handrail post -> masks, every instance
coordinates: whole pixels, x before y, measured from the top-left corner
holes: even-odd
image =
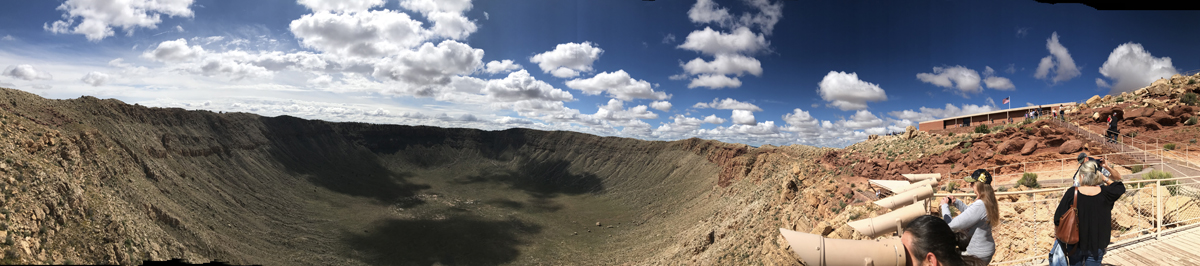
[[[1156,198],[1156,228],[1155,237],[1157,240],[1161,235],[1162,227],[1163,205],[1162,207],[1161,191],[1163,190],[1162,185],[1162,180],[1156,180],[1155,196]]]

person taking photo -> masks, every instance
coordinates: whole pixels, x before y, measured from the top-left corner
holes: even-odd
[[[1067,188],[1055,212],[1053,220],[1057,229],[1063,215],[1069,210],[1077,195],[1076,212],[1078,224],[1078,243],[1072,244],[1059,243],[1066,254],[1068,265],[1100,265],[1107,248],[1110,243],[1111,234],[1112,210],[1115,203],[1126,191],[1119,172],[1113,170],[1101,160],[1088,158],[1079,168],[1078,173],[1080,183],[1078,187]],[[1101,171],[1107,171],[1112,175],[1106,178]]]
[[[964,232],[971,236],[962,260],[969,265],[986,265],[990,263],[995,251],[995,241],[992,234],[993,228],[999,225],[1000,221],[997,202],[991,183],[993,178],[985,169],[979,169],[963,179],[972,185],[977,200],[968,205],[964,204],[961,200],[957,200],[950,196],[943,198],[940,205],[943,218],[955,232]],[[956,217],[950,217],[948,206],[952,202],[961,213]]]

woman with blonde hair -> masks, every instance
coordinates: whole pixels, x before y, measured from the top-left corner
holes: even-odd
[[[995,251],[995,241],[992,234],[992,229],[1000,224],[997,201],[991,183],[993,178],[985,169],[979,169],[963,179],[971,184],[977,199],[969,205],[964,204],[961,200],[957,200],[950,196],[943,198],[940,205],[943,218],[955,232],[964,232],[970,236],[970,240],[963,255],[964,262],[968,265],[986,265],[990,263]],[[948,204],[952,202],[957,209],[961,211],[957,217],[950,218]]]
[[[1076,200],[1076,217],[1079,238],[1078,243],[1065,245],[1062,249],[1066,254],[1068,265],[1101,265],[1101,261],[1110,242],[1111,234],[1112,210],[1116,201],[1125,193],[1126,189],[1122,181],[1120,173],[1109,168],[1103,161],[1090,158],[1079,167],[1078,175],[1080,183],[1078,187],[1074,187],[1067,189],[1055,213],[1053,220],[1057,228],[1061,218]],[[1106,178],[1101,172],[1106,170],[1111,174]]]

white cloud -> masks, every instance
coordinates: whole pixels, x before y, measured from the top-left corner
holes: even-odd
[[[433,25],[429,29],[434,36],[444,37],[459,40],[465,39],[469,35],[477,30],[477,25],[472,21],[463,16],[463,12],[470,10],[472,8],[472,4],[470,0],[404,0],[400,2],[400,6],[406,9],[419,12],[429,20]]]
[[[761,76],[762,71],[761,63],[755,58],[739,55],[720,54],[715,56],[714,60],[710,62],[704,60],[700,58],[696,58],[682,65],[683,69],[690,75],[703,74],[725,75],[732,74],[739,76],[748,73],[757,76]]]
[[[1101,78],[1096,78],[1096,84],[1098,87],[1105,88],[1111,88],[1112,86],[1106,82],[1106,81]]]
[[[836,71],[831,71],[818,83],[820,96],[832,105],[842,110],[862,110],[867,108],[867,102],[873,102],[886,101],[887,97],[885,91],[876,84],[871,83],[860,80],[856,73],[848,73]]]
[[[185,39],[180,38],[176,40],[161,42],[154,50],[143,53],[142,57],[162,62],[180,62],[190,60],[198,57],[205,52],[203,48],[198,45],[196,45],[189,47]]]
[[[650,104],[650,107],[664,112],[669,111],[672,107],[673,106],[670,102],[664,101],[655,101]]]
[[[858,110],[855,114],[851,116],[851,120],[846,120],[838,121],[848,128],[852,129],[859,130],[882,126],[884,123],[884,121],[870,112],[866,110]]]
[[[748,110],[736,110],[736,109],[732,111],[731,118],[734,124],[738,124],[749,125],[753,125],[758,124],[752,112]]]
[[[977,71],[960,66],[952,67],[933,67],[934,73],[921,73],[917,74],[917,78],[924,82],[933,84],[940,87],[957,89],[956,93],[966,97],[970,94],[981,93],[983,88],[980,85],[981,78]]]
[[[155,29],[161,21],[161,15],[188,17],[193,17],[193,12],[190,8],[194,0],[68,0],[59,6],[57,10],[64,11],[63,20],[56,21],[51,24],[43,24],[44,29],[56,34],[82,34],[90,41],[99,41],[114,34],[113,27],[121,27],[128,35],[132,35],[136,28],[144,28]],[[76,17],[81,19],[79,24],[75,25]]]
[[[510,73],[505,79],[489,80],[482,91],[491,99],[502,102],[514,102],[524,100],[563,101],[573,100],[573,96],[568,92],[556,88],[542,81],[534,79],[526,70],[521,70]],[[542,107],[526,106],[530,109],[537,109],[554,108],[543,105],[538,105]],[[561,107],[561,101],[557,104]],[[525,104],[535,104],[532,102]]]
[[[995,111],[996,108],[986,105],[979,105],[965,104],[960,107],[947,103],[944,108],[934,108],[920,107],[918,111],[908,110],[888,112],[889,115],[905,120],[920,122],[937,119],[967,115],[986,112]]]
[[[1154,57],[1139,44],[1130,42],[1117,46],[1110,54],[1108,58],[1099,69],[1100,73],[1113,81],[1109,94],[1118,94],[1122,92],[1132,91],[1149,85],[1156,80],[1162,78],[1169,78],[1178,72],[1172,63],[1170,57]],[[1104,80],[1097,80],[1098,86]]]
[[[338,55],[361,57],[375,57],[392,55],[422,44],[430,33],[421,27],[422,23],[411,18],[405,13],[389,10],[347,13],[334,13],[322,12],[305,15],[291,22],[289,28],[303,46]]]
[[[784,130],[796,132],[815,133],[819,131],[819,121],[810,115],[809,112],[796,108],[792,113],[786,114],[782,117],[788,126]]]
[[[81,81],[87,84],[94,86],[101,86],[105,84],[109,79],[109,75],[99,72],[94,71],[89,73],[80,79]]]
[[[732,88],[740,87],[742,83],[738,78],[732,78],[722,75],[700,75],[691,81],[688,86],[689,89],[699,87],[706,87],[711,89]]]
[[[744,1],[748,4],[758,9],[759,12],[755,13],[745,12],[739,17],[732,16],[727,9],[720,7],[712,0],[700,0],[688,11],[688,16],[691,21],[698,24],[711,23],[719,25],[723,27],[751,27],[756,26],[761,31],[770,36],[774,26],[782,17],[782,2],[777,1],[773,3],[768,0],[756,0]]]
[[[989,88],[1000,90],[1012,90],[1016,88],[1008,78],[994,76],[995,72],[990,66],[985,66],[985,70],[983,73],[984,78],[983,83]]]
[[[0,37],[0,41],[13,41],[17,39],[10,35],[6,35],[1,38]]]
[[[630,101],[634,99],[667,100],[671,96],[661,91],[654,91],[650,83],[646,81],[633,79],[630,75],[623,70],[619,70],[611,73],[607,72],[603,72],[587,79],[576,79],[568,81],[565,83],[569,88],[580,90],[585,94],[590,95],[597,95],[603,92],[607,92],[610,97],[626,101]]]
[[[483,65],[482,60],[484,53],[483,49],[477,49],[453,40],[445,40],[435,46],[431,43],[425,43],[416,50],[403,50],[394,56],[386,58],[377,63],[372,74],[376,79],[397,81],[417,87],[423,87],[431,85],[445,85],[449,83],[452,76],[470,74]]]
[[[385,1],[383,0],[298,0],[298,3],[307,7],[315,12],[353,12],[366,11],[373,7],[384,5]]]
[[[5,69],[4,72],[0,73],[4,76],[8,76],[14,78],[32,81],[33,80],[49,80],[53,78],[51,74],[43,71],[38,70],[32,66],[27,64],[21,64],[23,65],[10,66]]]
[[[518,69],[522,69],[522,65],[516,64],[511,60],[507,60],[497,61],[494,60],[489,62],[485,65],[484,72],[491,74],[495,74],[512,71]]]
[[[622,101],[615,99],[611,99],[605,106],[600,106],[596,114],[592,115],[593,118],[611,121],[617,121],[626,122],[637,119],[657,119],[658,115],[648,110],[648,107],[644,105],[640,105],[626,109],[625,109]]]
[[[714,98],[713,102],[709,103],[705,103],[701,102],[694,105],[693,108],[703,109],[708,108],[730,110],[739,110],[758,111],[762,111],[762,109],[753,104],[742,102],[729,98],[724,99],[722,100]]]
[[[709,115],[703,119],[703,122],[713,124],[722,124],[726,122],[728,120],[721,118],[720,118],[715,115]]]
[[[755,34],[745,27],[741,27],[728,34],[712,30],[709,26],[704,29],[691,32],[686,38],[684,43],[677,47],[680,48],[694,51],[709,55],[732,54],[746,53],[747,54],[753,53],[766,48],[768,44],[762,34]]]
[[[1080,71],[1075,64],[1068,51],[1064,46],[1059,43],[1058,36],[1055,31],[1047,42],[1047,49],[1050,51],[1051,55],[1041,59],[1038,68],[1035,73],[1035,78],[1042,79],[1047,79],[1050,70],[1054,69],[1056,74],[1048,79],[1055,83],[1069,80],[1080,75]]]
[[[581,72],[588,72],[592,71],[592,63],[599,58],[603,50],[589,42],[582,43],[566,43],[557,45],[554,50],[549,51],[535,55],[530,58],[530,62],[537,63],[544,73],[549,73],[553,72],[554,76],[562,78],[568,78],[576,76]]]
[[[667,44],[674,43],[676,40],[676,36],[670,33],[669,33],[663,38],[662,42],[663,44]]]

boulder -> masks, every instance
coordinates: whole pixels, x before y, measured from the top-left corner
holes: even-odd
[[[1179,105],[1171,108],[1169,112],[1170,116],[1185,118],[1195,114],[1198,111],[1200,111],[1200,107],[1192,106]]]
[[[1155,99],[1150,98],[1146,98],[1141,101],[1148,106],[1146,107],[1157,109],[1162,109],[1165,107],[1165,103],[1163,101]]]
[[[1103,97],[1101,101],[1104,102],[1108,102],[1112,100],[1112,95],[1107,95]]]
[[[1010,139],[999,144],[996,149],[996,152],[1002,155],[1008,155],[1018,151],[1019,147],[1023,147],[1025,144],[1023,140],[1017,139]]]
[[[1127,118],[1146,117],[1150,117],[1154,115],[1155,111],[1155,109],[1151,108],[1140,108],[1138,109],[1134,109],[1127,113]]]
[[[917,127],[911,125],[906,127],[906,130],[904,135],[905,139],[911,139],[915,136],[917,131]]]
[[[834,231],[834,228],[824,221],[821,221],[814,227],[812,231],[808,232],[811,234],[826,236]]]
[[[1038,144],[1040,144],[1036,141],[1027,141],[1021,151],[1020,155],[1029,155],[1033,153],[1038,148]]]
[[[1043,145],[1047,147],[1058,147],[1060,146],[1068,140],[1060,135],[1057,136],[1051,136],[1042,142]]]
[[[1149,118],[1153,120],[1160,125],[1165,126],[1173,126],[1179,121],[1179,117],[1175,116],[1170,116],[1160,112],[1154,116]]]
[[[1082,149],[1083,145],[1082,141],[1078,140],[1070,140],[1063,143],[1059,148],[1059,154],[1072,154],[1078,152]]]
[[[1152,119],[1147,117],[1140,117],[1133,119],[1129,124],[1133,127],[1143,128],[1149,130],[1161,130],[1161,125],[1160,125]]]
[[[1094,96],[1088,99],[1085,103],[1086,104],[1089,106],[1093,106],[1098,103],[1102,101],[1102,99],[1100,96],[1096,95],[1094,95]]]
[[[878,139],[880,137],[877,135],[873,134],[868,136],[868,141],[873,141]]]

